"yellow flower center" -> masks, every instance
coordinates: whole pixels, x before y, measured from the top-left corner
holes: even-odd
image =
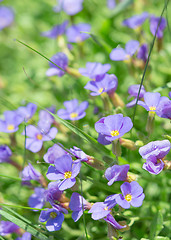
[[[70,114],[70,118],[76,118],[78,115],[78,113],[74,112]]]
[[[126,56],[126,59],[123,61],[126,63],[131,63],[131,57],[128,53]]]
[[[102,93],[104,89],[102,88],[101,88],[97,91],[100,93]]]
[[[36,138],[38,139],[36,140],[42,140],[43,137],[42,134],[37,134]]]
[[[72,172],[70,171],[67,172],[66,171],[64,175],[65,179],[71,178],[72,174]]]
[[[155,111],[156,109],[156,107],[149,107],[150,111]]]
[[[108,211],[108,207],[105,207],[104,210]]]
[[[132,199],[132,198],[131,194],[127,194],[125,197],[125,198],[129,203]]]
[[[13,128],[15,128],[13,124],[9,124],[7,127],[7,129],[10,131],[15,129]]]
[[[114,136],[118,136],[119,135],[119,131],[118,130],[114,130],[112,131],[111,132],[111,136],[113,137]]]
[[[57,217],[57,213],[55,212],[51,212],[50,215],[50,217],[54,219],[55,218]]]

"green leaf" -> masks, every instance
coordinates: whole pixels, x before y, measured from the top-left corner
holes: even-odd
[[[8,204],[0,203],[0,206],[5,206],[13,208],[19,208],[31,210],[41,210],[39,211],[43,210],[46,211],[46,209],[34,208],[28,207],[17,205],[12,205]]]
[[[155,237],[159,234],[163,227],[163,217],[161,211],[158,211],[154,217],[151,224],[150,231],[150,240],[154,240],[154,236]]]
[[[22,179],[18,177],[14,177],[6,175],[0,174],[0,177],[8,178],[14,180],[19,181],[23,180]]]
[[[43,240],[48,240],[49,238],[38,230],[22,220],[16,217],[15,217],[12,215],[3,210],[0,210],[0,214],[6,218],[8,220],[14,223],[20,227],[21,228],[30,233],[38,239]]]
[[[171,239],[167,237],[157,236],[157,238],[156,236],[154,240],[169,240]]]

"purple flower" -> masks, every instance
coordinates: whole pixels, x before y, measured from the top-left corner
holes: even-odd
[[[121,185],[121,188],[122,194],[119,194],[115,199],[117,204],[118,204],[123,208],[127,209],[131,207],[129,206],[132,205],[134,207],[139,207],[141,206],[145,196],[143,192],[143,188],[136,182],[134,181],[130,183],[126,182]]]
[[[31,208],[37,208],[41,209],[44,206],[45,202],[45,189],[40,187],[36,187],[34,190],[34,194],[33,194],[29,197],[28,204]],[[35,211],[39,211],[37,210],[32,210]]]
[[[134,100],[133,100],[126,105],[127,109],[128,108],[135,106],[139,90],[140,86],[139,84],[135,85],[131,85],[128,89],[128,93],[130,94],[130,97],[134,97]],[[143,98],[144,95],[146,91],[145,90],[144,86],[142,85],[139,96],[139,99]]]
[[[87,162],[89,159],[88,160],[88,155],[83,152],[80,148],[74,146],[73,148],[74,149],[70,148],[70,152],[78,159],[81,161]]]
[[[110,64],[104,64],[104,65],[100,63],[94,62],[87,62],[86,64],[86,68],[79,68],[79,72],[84,76],[89,77],[91,79],[96,79],[94,78],[99,77],[103,76],[102,77],[110,70],[111,66]]]
[[[171,98],[171,90],[169,93],[169,98]]]
[[[137,54],[137,58],[142,60],[146,63],[148,56],[148,45],[146,44],[142,44],[138,50]]]
[[[23,118],[23,122],[24,120],[27,121],[33,116],[36,111],[37,107],[36,105],[32,103],[27,103],[29,104],[25,107],[22,107],[24,106],[18,108],[16,111],[17,114]]]
[[[161,20],[160,24],[158,28],[158,32],[157,29],[157,27],[159,23],[160,19],[160,17],[157,17],[153,15],[150,17],[150,30],[154,37],[157,30],[157,32],[156,37],[158,38],[162,38],[163,36],[163,32],[166,27],[167,23],[166,24],[166,19],[162,17]]]
[[[42,149],[43,141],[50,141],[55,138],[55,137],[57,133],[57,129],[54,127],[49,130],[49,132],[45,133],[40,130],[34,126],[32,125],[28,125],[26,128],[26,135],[30,138],[26,138],[26,149],[27,149],[35,153],[36,152],[40,151],[41,147]],[[24,133],[23,134],[24,136]]]
[[[46,31],[41,34],[42,36],[54,39],[64,34],[66,30],[67,24],[68,26],[68,21],[64,21],[62,24],[56,25],[50,30]]]
[[[113,165],[113,166],[106,169],[105,174],[106,179],[109,181],[108,184],[109,186],[113,184],[114,182],[118,181],[122,181],[126,180],[128,171],[129,171],[129,166],[128,164],[126,165],[120,165],[122,166],[117,165]]]
[[[78,221],[82,215],[84,210],[86,209],[90,209],[91,208],[91,204],[86,201],[81,195],[75,192],[74,192],[71,197],[69,205],[69,208],[73,211],[72,216],[72,220],[73,218],[74,222]]]
[[[98,202],[94,204],[93,205],[89,211],[88,213],[92,213],[92,219],[97,220],[102,219],[102,218],[107,222],[111,224],[114,228],[119,229],[123,228],[126,226],[122,226],[118,224],[114,218],[110,213],[111,212],[111,208],[113,208],[116,204],[116,203],[114,200],[112,204],[110,202],[110,204],[102,202]]]
[[[112,52],[110,54],[110,59],[114,61],[121,61],[128,60],[134,55],[137,50],[139,46],[139,42],[135,40],[131,40],[126,44],[125,49],[119,47],[112,50]]]
[[[155,156],[157,159],[161,159],[165,157],[169,152],[171,148],[171,144],[169,140],[163,140],[161,141],[154,141],[150,142],[142,147],[140,147],[139,152],[143,159],[147,159],[151,156]]]
[[[72,121],[82,119],[86,115],[85,111],[88,107],[88,103],[87,101],[83,101],[79,106],[78,101],[77,99],[72,99],[74,100],[66,101],[65,100],[64,105],[66,109],[62,109],[58,110],[57,115],[61,118],[67,120],[74,120]]]
[[[158,105],[161,98],[161,97],[160,93],[155,92],[157,93],[146,92],[144,95],[144,102],[142,101],[138,101],[138,105],[140,105],[146,109],[146,110],[150,112],[154,112],[155,114]]]
[[[39,172],[36,170],[35,170],[33,166],[29,163],[28,166],[26,166],[23,170],[21,174],[22,180],[23,181],[27,181],[34,180],[39,181],[41,176],[40,172]]]
[[[82,33],[85,32],[90,32],[91,27],[90,24],[82,23],[80,23],[76,25],[73,25],[67,29],[66,34],[68,41],[68,42],[75,43],[81,42],[87,39],[88,37],[89,39],[89,34],[87,33]]]
[[[18,227],[20,226],[18,226],[12,222],[8,221],[1,221],[0,224],[0,236],[4,236],[15,232],[16,233],[18,232],[20,228]]]
[[[83,9],[82,4],[84,0],[76,0],[78,1],[72,0],[58,0],[58,4],[55,8],[54,6],[54,11],[56,12],[60,12],[62,10],[68,14],[69,15],[74,15],[81,11]]]
[[[17,131],[18,130],[18,126],[20,125],[23,120],[23,118],[17,114],[17,111],[5,111],[4,114],[5,120],[0,120],[0,132],[12,133]]]
[[[46,175],[48,179],[53,180],[61,180],[63,179],[63,181],[61,181],[59,185],[59,189],[60,191],[63,190],[70,188],[76,183],[76,181],[75,177],[79,174],[81,166],[81,164],[79,160],[77,163],[74,163],[70,155],[65,155],[59,158],[58,158],[54,161],[55,167],[54,166],[50,166]]]
[[[41,110],[39,113],[39,117],[38,126],[43,132],[48,132],[50,128],[52,123],[54,122],[54,118],[49,112],[45,110]],[[54,112],[51,113],[55,113],[55,109],[54,108]],[[50,109],[49,111],[51,112]]]
[[[107,6],[110,10],[111,9],[115,8],[116,4],[115,0],[107,0]]]
[[[161,97],[160,100],[160,101],[157,107],[156,112],[157,115],[162,118],[166,118],[171,119],[171,100],[169,98],[165,97]]]
[[[49,62],[49,64],[50,68],[47,70],[46,75],[48,76],[52,76],[56,75],[60,77],[61,77],[66,73],[63,71],[65,71],[68,65],[68,57],[62,52],[60,52],[56,54],[51,57],[50,60],[56,64],[55,66],[53,63]],[[60,68],[56,67],[59,66]],[[61,70],[62,68],[63,70]]]
[[[30,233],[29,232],[25,232],[22,236],[23,237],[19,237],[14,240],[31,240],[31,236],[32,237]]]
[[[0,30],[2,30],[2,29],[7,27],[11,25],[14,20],[14,14],[12,9],[8,7],[4,6],[0,6]]]
[[[50,231],[57,231],[61,229],[63,221],[64,221],[64,217],[63,213],[53,208],[52,209],[48,209],[45,211],[41,211],[39,218],[39,221],[42,222],[47,222],[46,225],[47,230]]]
[[[108,144],[117,139],[121,137],[133,127],[133,124],[130,118],[128,117],[123,117],[123,115],[121,114],[116,114],[114,115],[110,115],[106,117],[101,118],[98,122],[95,123],[95,130],[100,134],[98,140],[100,143],[106,145],[107,142]]]
[[[43,158],[45,162],[52,164],[54,164],[55,159],[61,157],[66,154],[68,153],[62,148],[56,144],[55,144],[50,148],[49,148],[47,152],[44,156]]]
[[[116,229],[121,229],[126,227],[126,225],[123,226],[121,225],[117,222],[116,221],[112,215],[110,214],[109,214],[103,219],[108,223],[109,223]]]
[[[95,96],[103,94],[104,92],[115,91],[117,87],[118,83],[116,76],[114,74],[108,75],[110,74],[106,74],[101,80],[101,78],[96,80],[97,81],[89,81],[84,88],[93,91],[90,94],[90,95]]]
[[[4,162],[8,162],[12,154],[12,153],[10,149],[7,145],[0,145],[0,163]]]
[[[152,155],[153,156],[149,156],[146,161],[143,165],[143,169],[147,170],[149,173],[157,175],[158,174],[163,170],[164,166],[164,161],[163,163],[162,159],[158,159],[157,157]]]
[[[128,27],[134,29],[142,25],[144,22],[149,16],[150,15],[146,12],[143,12],[143,13],[139,15],[135,15],[123,21],[122,25],[123,23],[123,25]]]
[[[59,190],[59,185],[60,181],[56,182],[51,182],[48,184],[48,188],[49,189],[45,190],[44,196],[46,201],[48,202],[55,208],[57,200],[58,201],[60,201],[61,196],[63,192],[64,191]]]

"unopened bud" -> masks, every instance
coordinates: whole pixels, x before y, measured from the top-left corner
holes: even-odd
[[[122,146],[131,150],[136,150],[136,146],[134,142],[128,139],[121,138],[119,139],[121,146]]]
[[[141,147],[145,145],[144,144],[142,141],[138,140],[135,142],[135,146],[137,147]]]
[[[78,70],[70,67],[66,67],[66,69],[65,69],[67,73],[68,73],[73,76],[78,78],[82,76],[81,75]]]
[[[162,161],[164,162],[164,170],[168,170],[171,169],[171,161],[166,160]]]
[[[112,92],[114,93],[109,94],[109,96],[114,106],[116,107],[121,106],[119,107],[124,107],[125,104],[124,103],[117,93],[116,92]]]
[[[103,162],[102,162],[99,160],[98,160],[91,156],[87,156],[88,160],[86,163],[91,166],[99,170],[104,170],[105,168]]]
[[[130,171],[127,175],[127,177],[125,181],[128,182],[136,181],[137,179],[137,175],[133,173],[130,173]]]

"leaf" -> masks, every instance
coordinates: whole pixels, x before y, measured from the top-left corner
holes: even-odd
[[[5,206],[13,208],[19,208],[33,210],[41,210],[39,211],[43,210],[46,211],[46,209],[34,208],[28,207],[17,205],[12,205],[8,204],[0,203],[0,206]]]
[[[170,240],[170,238],[168,237],[157,236],[157,238],[156,236],[154,240]]]
[[[14,223],[20,227],[21,228],[30,233],[37,238],[41,240],[48,240],[49,238],[38,230],[22,220],[16,217],[15,217],[12,215],[3,210],[0,210],[0,214],[6,218],[8,220]]]
[[[150,229],[150,240],[154,240],[154,237],[158,235],[162,229],[163,227],[163,217],[161,211],[158,211],[154,217],[151,224]]]
[[[18,181],[21,181],[22,179],[18,177],[14,177],[6,175],[0,174],[0,177],[4,177],[7,178]]]

